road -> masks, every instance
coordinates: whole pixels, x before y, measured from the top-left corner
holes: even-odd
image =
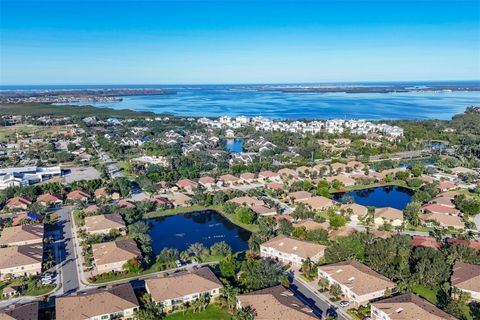
[[[58,259],[60,262],[60,271],[59,275],[61,283],[61,287],[59,291],[57,291],[56,295],[60,295],[72,293],[76,291],[80,288],[80,284],[78,275],[79,271],[77,264],[76,254],[74,248],[74,243],[72,235],[72,227],[71,214],[73,207],[66,206],[55,212],[58,214],[57,227],[61,235],[61,241],[63,244],[59,246],[59,250],[60,258]]]
[[[120,171],[116,164],[116,162],[111,159],[109,155],[105,152],[95,140],[94,137],[90,137],[90,139],[94,148],[99,156],[104,162],[107,168],[107,170],[112,179],[115,178],[119,177],[123,177],[124,175],[122,171]]]
[[[294,277],[292,280],[291,290],[295,292],[300,299],[300,300],[312,308],[315,314],[321,318],[322,316],[325,317],[329,315],[336,315],[338,319],[343,320],[352,320],[353,318],[340,308],[336,306],[329,301],[322,295],[318,291],[311,287],[303,280],[298,277]]]

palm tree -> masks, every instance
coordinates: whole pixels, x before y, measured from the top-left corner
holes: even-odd
[[[309,276],[311,272],[312,264],[312,262],[310,258],[308,256],[308,258],[303,260],[302,265],[302,270],[306,276]]]
[[[232,320],[254,320],[254,318],[256,314],[255,310],[250,307],[246,307],[248,308],[242,308],[238,310],[237,310],[236,314],[232,317]]]
[[[198,243],[194,243],[189,246],[188,251],[191,254],[198,260],[200,260],[202,256],[202,255],[207,249],[203,244],[196,242]]]
[[[240,290],[230,285],[226,285],[226,286],[220,289],[220,293],[223,298],[225,299],[227,308],[230,310],[234,310],[236,306],[237,300],[237,296]]]

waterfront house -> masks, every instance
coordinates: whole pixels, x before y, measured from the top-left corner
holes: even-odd
[[[269,258],[277,260],[282,263],[286,264],[290,264],[295,267],[300,268],[304,260],[310,259],[314,263],[319,261],[323,257],[326,246],[307,241],[303,241],[296,238],[282,235],[280,235],[260,245],[260,256],[264,258]]]
[[[394,320],[417,319],[442,320],[455,320],[456,318],[439,309],[432,304],[411,293],[407,293],[375,302],[371,304],[371,320]]]
[[[347,187],[350,186],[354,186],[356,181],[352,178],[348,176],[344,175],[336,175],[334,176],[326,177],[325,180],[330,183],[331,183],[336,180],[340,182],[343,186]]]
[[[202,267],[192,271],[179,272],[168,275],[160,275],[159,277],[147,279],[145,282],[146,291],[151,295],[152,300],[157,303],[161,303],[165,311],[173,311],[187,303],[197,300],[202,295],[207,295],[212,302],[219,297],[221,288],[224,286],[210,269],[209,267]]]
[[[442,204],[433,203],[431,204],[427,204],[422,206],[422,211],[426,213],[442,214],[451,215],[458,215],[460,214],[460,210],[453,208],[449,206],[442,205]]]
[[[57,320],[81,320],[90,319],[94,320],[113,319],[123,319],[127,320],[136,318],[134,316],[135,311],[139,309],[139,303],[132,287],[130,283],[126,283],[119,285],[96,289],[85,292],[78,292],[68,296],[59,297],[56,299],[55,310]]]
[[[272,216],[277,214],[276,208],[265,205],[254,205],[250,207],[251,210],[257,214],[263,216]]]
[[[42,268],[43,248],[43,244],[35,244],[31,245],[13,246],[10,247],[0,248],[0,279],[4,279],[8,276],[17,277],[21,276],[36,275],[41,273]]]
[[[39,244],[43,243],[44,231],[44,227],[43,223],[37,223],[35,224],[28,224],[16,226],[8,227],[4,228],[1,233],[0,242],[0,246],[18,246],[35,244]]]
[[[351,203],[347,204],[343,204],[340,206],[340,210],[345,212],[345,213],[349,215],[349,216],[353,222],[357,222],[362,218],[368,213],[368,208],[362,205],[361,205],[354,203]]]
[[[136,242],[132,239],[122,239],[122,240],[93,244],[92,247],[93,256],[95,264],[95,270],[97,274],[106,273],[112,271],[123,271],[123,267],[128,260],[141,257],[141,252],[138,248]]]
[[[453,265],[453,272],[451,278],[451,282],[452,286],[461,291],[469,294],[473,300],[480,301],[480,265],[471,264],[458,261]]]
[[[354,260],[347,261],[321,266],[318,267],[318,276],[327,280],[331,285],[336,284],[340,286],[343,294],[348,300],[352,301],[355,306],[364,305],[368,304],[372,300],[385,296],[385,291],[395,289],[395,284],[387,278],[381,275],[370,268]]]
[[[402,211],[394,208],[389,207],[385,207],[383,208],[379,208],[375,209],[374,218],[374,223],[377,225],[382,225],[386,223],[388,223],[396,227],[401,226],[404,220]]]
[[[15,209],[26,210],[32,203],[31,199],[27,197],[18,196],[7,200],[6,205],[7,208],[11,209]]]
[[[93,234],[108,235],[111,230],[116,230],[121,231],[125,229],[125,223],[122,218],[120,214],[116,213],[111,214],[105,214],[101,215],[89,216],[85,217],[85,230],[87,234]]]
[[[293,228],[305,228],[306,231],[310,231],[322,229],[324,230],[328,230],[329,224],[328,222],[320,223],[316,222],[312,220],[303,220],[303,221],[296,223],[292,224]]]
[[[176,208],[177,207],[186,207],[190,205],[191,203],[191,197],[185,194],[181,193],[174,193],[170,198],[170,200]]]
[[[265,204],[263,200],[261,200],[251,197],[247,196],[243,196],[241,197],[237,197],[229,200],[228,202],[231,202],[236,204],[240,206],[245,206],[249,207],[256,206],[260,206]]]
[[[237,297],[237,309],[246,308],[250,308],[254,310],[255,315],[255,319],[264,320],[282,320],[286,319],[297,320],[312,320],[317,319],[312,310],[302,302],[294,296],[293,292],[286,288],[280,285],[268,288],[243,294]]]

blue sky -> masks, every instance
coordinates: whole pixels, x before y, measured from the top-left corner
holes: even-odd
[[[463,80],[480,79],[480,1],[454,0],[415,1],[411,0],[339,1],[186,1],[58,0],[54,1],[32,0],[0,0],[0,84],[169,84],[319,82],[342,81]]]

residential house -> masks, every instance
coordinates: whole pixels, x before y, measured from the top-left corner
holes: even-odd
[[[6,205],[7,208],[11,209],[15,209],[26,210],[32,203],[31,199],[27,197],[18,196],[7,200]]]
[[[297,200],[297,203],[303,203],[312,210],[319,211],[325,210],[326,209],[335,205],[334,201],[328,198],[321,196],[315,196],[310,198],[299,200]]]
[[[176,184],[179,188],[184,190],[188,192],[193,192],[193,191],[197,186],[198,184],[195,182],[189,179],[180,179],[182,180],[178,180]]]
[[[266,205],[254,205],[250,207],[251,210],[257,214],[263,216],[272,216],[277,214],[277,213],[276,209]]]
[[[290,264],[298,268],[302,266],[303,261],[309,259],[313,262],[318,262],[323,255],[326,247],[316,243],[300,240],[296,238],[280,235],[260,245],[260,255],[264,258],[271,258],[279,261],[285,264]]]
[[[298,178],[298,174],[295,170],[287,168],[279,169],[277,173],[282,177],[288,179],[294,179]]]
[[[439,309],[432,304],[411,293],[407,293],[378,301],[371,304],[371,320],[401,320],[412,319],[445,320],[455,320],[456,318]]]
[[[296,223],[292,224],[293,228],[305,228],[305,230],[310,231],[316,230],[320,229],[327,230],[329,226],[329,222],[319,223],[312,220],[303,220],[303,221]]]
[[[94,320],[135,319],[134,313],[139,309],[139,303],[132,287],[130,283],[126,283],[119,285],[96,289],[85,292],[78,292],[69,296],[57,297],[56,302],[55,311],[57,320],[83,320],[87,319]]]
[[[267,184],[267,188],[274,191],[277,190],[283,190],[284,186],[283,183],[275,182],[271,182]]]
[[[89,200],[90,196],[88,193],[82,190],[76,190],[67,194],[66,199],[72,201],[81,201],[86,202]]]
[[[5,320],[39,320],[39,301],[33,301],[35,302],[30,302],[22,305],[18,304],[13,304],[9,305],[6,309],[0,310],[0,319]]]
[[[261,171],[258,175],[258,180],[263,181],[270,181],[279,179],[280,175],[277,173],[268,170],[266,171]]]
[[[106,273],[112,271],[123,271],[123,267],[125,263],[133,258],[141,257],[141,252],[138,248],[136,242],[132,239],[123,239],[109,242],[93,244],[92,246],[93,256],[95,264],[96,274]]]
[[[340,206],[340,210],[342,210],[349,215],[350,219],[354,222],[357,222],[368,213],[368,208],[362,205],[361,205],[354,203],[351,203],[347,204],[343,204]]]
[[[212,301],[219,297],[221,288],[223,288],[223,285],[209,267],[202,267],[192,271],[173,273],[169,275],[162,275],[156,278],[147,279],[145,282],[146,291],[151,295],[153,301],[157,303],[161,303],[163,307],[166,311],[173,311],[187,303],[198,299],[202,295],[208,295]]]
[[[221,181],[224,187],[225,186],[229,186],[234,184],[240,181],[241,180],[237,177],[230,174],[226,174],[219,177],[219,181]]]
[[[243,294],[237,297],[237,309],[246,308],[252,308],[255,313],[255,319],[262,320],[282,320],[286,319],[297,320],[312,320],[317,319],[312,310],[302,302],[294,296],[294,293],[288,289],[280,285],[268,288]]]
[[[426,226],[434,227],[437,224],[441,226],[446,228],[451,227],[457,229],[461,229],[465,228],[465,224],[459,216],[445,214],[433,213],[424,214],[420,215],[420,218]]]
[[[40,274],[42,269],[43,248],[43,244],[34,244],[32,245],[12,246],[10,247],[0,248],[0,279],[3,279],[7,276],[11,276],[15,277]]]
[[[2,230],[0,240],[0,246],[18,246],[36,244],[42,244],[44,235],[44,223],[37,223],[35,224],[26,224],[18,226],[7,227]]]
[[[287,198],[293,203],[297,201],[300,201],[308,199],[312,197],[312,193],[305,191],[295,191],[297,192],[292,192],[287,195]]]
[[[263,200],[261,200],[251,197],[247,196],[243,196],[241,197],[237,197],[229,200],[228,202],[231,202],[236,204],[240,206],[245,206],[249,207],[256,206],[260,206],[265,204]]]
[[[61,195],[56,193],[52,193],[48,194],[43,194],[37,197],[36,202],[40,204],[45,207],[57,207],[62,205],[63,203],[63,199]]]
[[[243,173],[240,175],[240,179],[242,183],[248,183],[248,184],[252,183],[256,181],[255,174],[247,172],[248,173]]]
[[[132,202],[128,200],[121,200],[117,203],[117,207],[122,208],[134,208],[136,207],[135,203]]]
[[[448,237],[447,242],[449,245],[461,245],[466,246],[473,249],[477,251],[480,251],[480,240],[471,240],[455,238],[449,238]]]
[[[450,215],[454,215],[456,216],[460,214],[460,210],[453,208],[449,206],[442,205],[442,204],[433,203],[431,204],[427,204],[422,206],[422,208],[423,212],[427,213],[442,214]]]
[[[318,276],[327,280],[331,285],[336,284],[340,286],[343,294],[348,300],[352,301],[355,306],[364,305],[368,304],[372,300],[380,298],[384,296],[386,291],[394,289],[396,285],[392,281],[376,272],[367,266],[354,260],[347,261],[321,266],[318,267]]]
[[[90,216],[85,217],[85,230],[87,234],[93,234],[108,235],[111,230],[118,230],[119,232],[125,229],[126,226],[120,214],[116,213],[111,214],[107,214]]]
[[[192,198],[189,196],[185,194],[181,193],[174,193],[170,198],[170,200],[176,208],[177,207],[186,207],[190,205],[191,203]]]
[[[352,178],[348,176],[344,175],[334,175],[336,176],[326,177],[325,180],[327,181],[330,183],[331,183],[336,180],[340,182],[341,184],[342,185],[346,187],[350,186],[354,186],[356,181]]]
[[[216,180],[213,178],[209,176],[203,176],[205,177],[201,177],[198,181],[199,184],[206,188],[211,188],[215,186],[215,184]]]
[[[383,208],[379,208],[375,209],[374,218],[374,223],[377,225],[382,225],[386,223],[388,223],[396,227],[401,226],[404,220],[402,211],[394,208],[389,207],[385,207]]]
[[[22,212],[17,214],[12,220],[12,226],[16,226],[20,225],[24,223],[24,221],[33,222],[38,222],[42,221],[42,216],[38,214],[32,212],[26,211],[28,212]]]
[[[480,301],[480,265],[471,264],[458,261],[453,265],[453,272],[451,278],[451,282],[452,286],[461,291],[469,294],[473,300]]]
[[[450,181],[441,181],[438,186],[440,192],[444,192],[454,190],[458,188],[458,186],[454,183]]]
[[[436,250],[440,250],[441,246],[439,242],[438,242],[436,238],[429,236],[425,236],[413,235],[411,239],[411,243],[413,247],[426,247],[431,248]]]

